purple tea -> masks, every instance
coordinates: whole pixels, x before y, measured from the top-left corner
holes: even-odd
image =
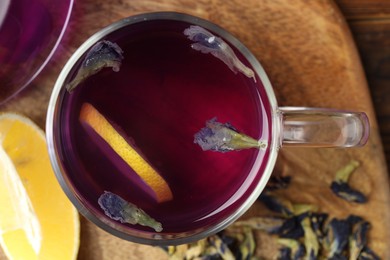
[[[234,47],[230,47],[244,67],[234,69],[214,52],[196,49],[193,44],[202,40],[202,35],[192,40],[183,32],[191,26],[185,22],[156,20],[134,24],[112,33],[105,38],[121,47],[124,59],[118,72],[105,68],[81,82],[71,93],[63,87],[55,141],[60,149],[59,154],[68,179],[83,204],[97,215],[106,216],[98,202],[101,194],[117,194],[124,205],[128,202],[137,206],[162,225],[163,233],[189,232],[206,226],[214,225],[237,210],[256,187],[267,161],[269,150],[250,149],[223,153],[203,150],[194,142],[194,135],[204,127],[206,121],[216,117],[219,122],[229,123],[241,132],[258,139],[269,141],[271,137],[270,123],[271,119],[269,104],[260,79],[243,72],[250,65]],[[79,119],[81,107],[86,103],[92,104],[162,176],[172,190],[172,200],[159,203],[144,190],[132,168],[121,159],[99,135],[88,132]],[[154,231],[149,227],[135,224],[121,223],[131,228],[147,231]],[[77,67],[70,76],[69,81],[77,75]],[[259,166],[253,167],[256,160],[261,162]]]
[[[44,0],[0,0],[0,65],[0,102],[4,101],[11,96],[34,78],[51,56],[63,33],[72,4],[71,0],[60,1]]]

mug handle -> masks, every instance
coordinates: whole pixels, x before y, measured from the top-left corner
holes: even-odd
[[[320,108],[292,107],[280,107],[278,112],[281,124],[281,146],[319,147],[356,147],[363,146],[367,141],[369,137],[370,127],[367,115],[363,112],[354,112]]]

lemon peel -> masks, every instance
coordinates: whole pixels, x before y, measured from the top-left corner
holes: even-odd
[[[94,106],[88,103],[84,103],[82,106],[79,118],[81,122],[91,127],[104,141],[108,143],[111,148],[133,169],[148,187],[152,189],[155,199],[159,202],[163,202],[171,200],[173,196],[171,191],[167,183],[153,167],[140,155],[112,125]]]
[[[56,179],[50,163],[44,132],[28,118],[17,114],[9,113],[0,114],[0,200],[1,210],[14,210],[20,217],[18,221],[26,221],[27,215],[34,218],[30,222],[38,223],[40,230],[40,236],[37,232],[31,234],[31,224],[25,224],[19,228],[20,222],[14,223],[10,216],[1,212],[0,217],[1,228],[0,243],[4,252],[9,259],[76,259],[79,245],[80,226],[78,213],[62,190]],[[13,208],[6,206],[10,201],[14,203]],[[35,236],[32,240],[32,234]]]

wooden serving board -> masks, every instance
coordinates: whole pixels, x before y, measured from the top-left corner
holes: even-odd
[[[345,217],[350,214],[360,215],[372,223],[372,228],[369,232],[369,246],[384,259],[390,259],[390,204],[388,176],[370,95],[360,61],[352,38],[344,19],[333,2],[326,0],[309,1],[305,0],[249,0],[245,1],[203,0],[84,0],[75,2],[75,7],[67,33],[54,57],[38,78],[15,98],[1,107],[1,111],[9,111],[18,112],[30,117],[43,128],[50,94],[57,76],[68,58],[88,37],[103,27],[119,19],[144,12],[159,11],[179,11],[205,18],[225,28],[249,47],[265,68],[274,87],[280,106],[297,106],[324,107],[364,111],[368,113],[371,123],[371,135],[368,143],[364,148],[346,149],[324,149],[282,148],[274,174],[292,175],[292,183],[284,195],[296,203],[312,203],[320,206],[321,211],[328,212],[335,217]],[[158,248],[131,243],[112,236],[99,229],[81,217],[81,240],[79,259],[166,259],[165,253]],[[335,197],[330,191],[329,186],[337,170],[353,159],[360,161],[362,165],[352,176],[351,184],[359,189],[368,196],[368,203],[360,205],[348,203]],[[265,215],[261,207],[253,207],[248,215]],[[267,255],[266,249],[256,250],[259,256]]]

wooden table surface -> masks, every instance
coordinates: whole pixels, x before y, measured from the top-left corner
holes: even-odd
[[[350,27],[362,61],[367,78],[377,118],[388,167],[390,170],[390,75],[390,0],[336,0]]]
[[[333,108],[362,110],[367,112],[372,122],[372,133],[368,145],[361,149],[334,150],[320,149],[282,149],[275,172],[280,174],[293,176],[293,182],[286,196],[296,203],[316,203],[325,211],[336,217],[344,217],[352,213],[362,216],[374,224],[370,232],[370,246],[385,259],[390,259],[390,250],[387,245],[390,240],[390,210],[388,177],[375,115],[377,116],[388,161],[390,157],[390,123],[390,103],[389,67],[390,59],[389,41],[388,4],[383,1],[377,1],[378,5],[371,5],[372,1],[336,1],[342,8],[353,30],[357,44],[361,53],[370,84],[372,99],[370,95],[355,46],[343,17],[331,0],[316,1],[296,0],[207,1],[203,0],[137,0],[128,1],[118,0],[82,0],[76,2],[69,30],[52,60],[35,81],[15,98],[2,107],[2,111],[15,111],[28,116],[43,128],[45,124],[45,116],[53,84],[60,70],[75,49],[93,33],[110,23],[128,15],[147,11],[168,10],[180,11],[200,16],[219,24],[238,37],[260,59],[272,82],[280,105],[333,107]],[[115,238],[95,227],[85,219],[81,217],[81,244],[79,259],[157,259],[161,259],[161,249],[137,245]],[[336,171],[352,159],[356,159],[362,162],[362,167],[357,171],[358,177],[354,181],[368,197],[369,201],[366,205],[354,205],[337,199],[329,190],[329,185]],[[261,210],[254,208],[252,214],[262,214]],[[383,18],[376,10],[384,10]],[[359,7],[368,5],[369,9]]]

